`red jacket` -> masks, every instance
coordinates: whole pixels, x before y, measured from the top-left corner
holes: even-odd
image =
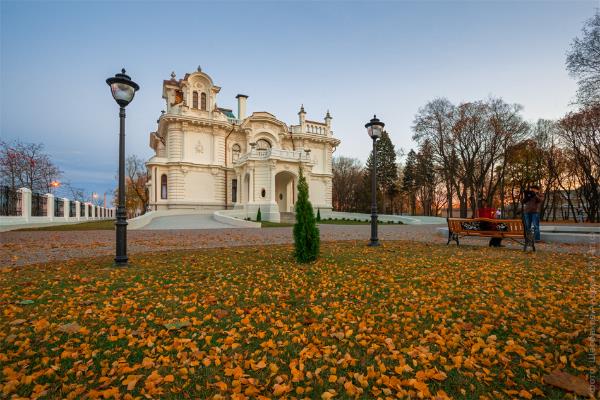
[[[493,219],[495,218],[496,210],[497,209],[486,207],[488,208],[480,208],[477,213],[479,218],[488,218]]]

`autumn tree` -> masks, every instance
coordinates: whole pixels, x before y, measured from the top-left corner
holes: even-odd
[[[466,217],[470,207],[472,215],[479,205],[479,199],[485,199],[491,203],[502,184],[505,171],[507,151],[528,134],[528,125],[522,120],[520,105],[505,103],[502,99],[490,98],[491,99],[461,103],[456,107],[446,99],[435,99],[419,110],[415,118],[413,138],[421,145],[426,141],[430,142],[433,155],[434,169],[444,182],[448,211],[448,215],[452,215],[453,199],[458,198],[461,217]]]
[[[149,194],[146,185],[149,179],[145,165],[142,159],[135,155],[131,155],[126,158],[125,169],[125,204],[128,217],[132,217],[142,214],[146,212],[149,202]],[[114,201],[117,201],[118,197],[118,188],[116,188],[113,197]]]

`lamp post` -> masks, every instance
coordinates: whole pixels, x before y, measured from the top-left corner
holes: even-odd
[[[384,125],[375,115],[365,126],[368,134],[371,138],[373,142],[371,180],[372,181],[371,188],[371,236],[369,246],[379,246],[377,227],[377,218],[378,220],[377,211],[376,185],[377,167],[377,154],[376,141],[381,137]]]
[[[139,90],[139,85],[132,81],[130,77],[125,74],[126,70],[122,68],[121,72],[112,77],[107,79],[106,82],[110,87],[112,96],[120,107],[119,116],[120,120],[119,143],[119,173],[118,196],[118,202],[116,216],[116,256],[114,260],[116,266],[123,266],[127,265],[128,260],[126,248],[126,234],[127,226],[125,206],[125,180],[124,175],[125,171],[125,108],[133,99],[137,90]]]

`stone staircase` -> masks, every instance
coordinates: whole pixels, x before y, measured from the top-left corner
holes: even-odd
[[[295,213],[293,212],[280,212],[280,222],[283,223],[295,223]]]

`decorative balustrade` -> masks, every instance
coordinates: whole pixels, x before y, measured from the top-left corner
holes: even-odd
[[[283,161],[289,161],[312,162],[311,156],[302,150],[266,149],[252,149],[251,151],[239,157],[234,163],[234,165],[238,165],[250,160],[262,160],[275,159]]]
[[[301,125],[294,125],[290,127],[290,132],[293,134],[308,134],[321,135],[325,136],[330,132],[326,126],[310,123],[306,123],[304,132]]]

